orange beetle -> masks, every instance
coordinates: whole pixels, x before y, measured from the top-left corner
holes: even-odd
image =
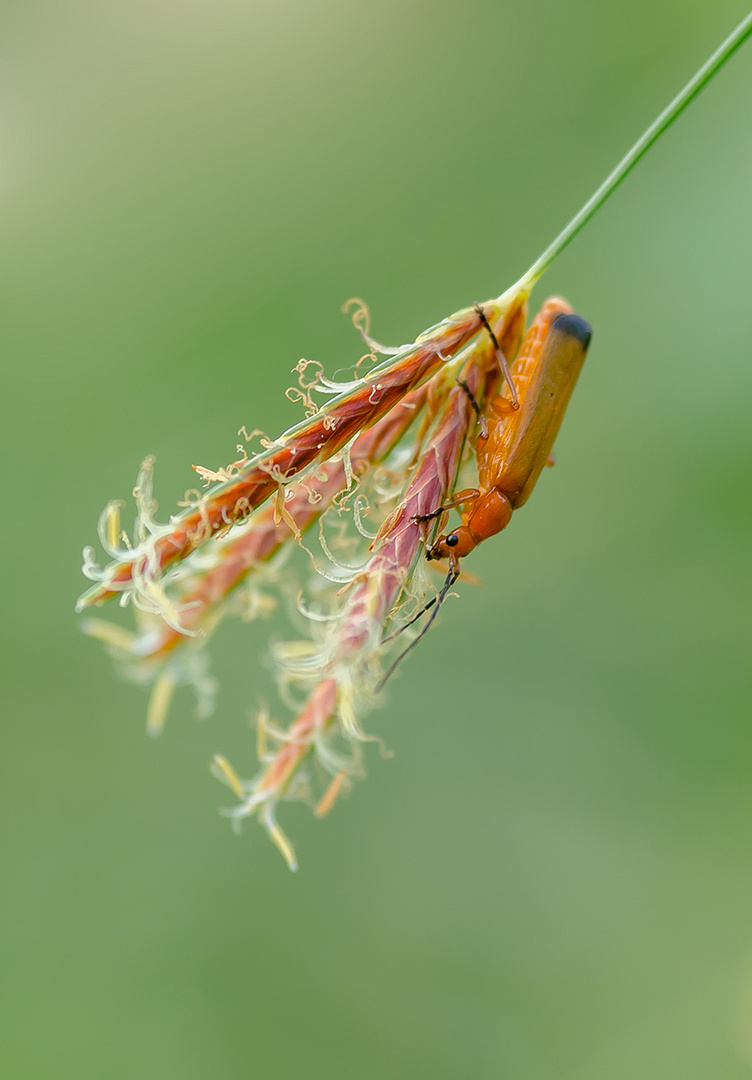
[[[457,571],[459,558],[466,556],[480,543],[505,528],[514,512],[527,501],[544,466],[550,459],[551,451],[570,397],[586,355],[592,328],[561,299],[548,299],[528,330],[511,370],[517,404],[500,393],[488,403],[476,444],[479,488],[460,491],[452,500],[420,520],[426,521],[438,517],[453,507],[461,507],[463,524],[439,537],[427,551],[427,559],[449,559],[450,571]]]

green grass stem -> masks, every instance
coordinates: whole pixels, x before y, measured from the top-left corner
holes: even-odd
[[[674,122],[752,33],[752,11],[738,25],[634,144],[596,191],[532,265],[518,283],[519,287],[529,292],[546,270],[596,213],[650,148]]]

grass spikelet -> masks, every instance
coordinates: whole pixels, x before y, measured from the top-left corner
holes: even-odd
[[[468,307],[421,334],[413,345],[405,346],[397,355],[372,369],[349,390],[335,397],[311,417],[279,436],[274,445],[238,468],[236,476],[209,489],[196,506],[172,517],[168,525],[157,526],[153,518],[154,506],[150,489],[141,498],[137,541],[131,551],[116,558],[101,570],[88,559],[83,570],[96,584],[79,598],[77,611],[102,603],[118,594],[143,595],[150,608],[157,600],[160,580],[167,571],[218,534],[247,519],[251,512],[272,496],[279,485],[285,486],[342,450],[362,430],[371,426],[413,390],[422,385],[469,340],[483,330],[477,310]],[[498,320],[512,303],[520,304],[520,289],[486,305],[489,318]],[[150,478],[151,460],[142,472]]]
[[[324,629],[318,643],[294,643],[276,650],[282,684],[307,691],[307,700],[287,732],[280,734],[278,748],[256,780],[241,785],[247,794],[233,815],[236,819],[256,813],[263,825],[266,819],[261,811],[296,792],[310,800],[317,770],[328,778],[324,792],[314,803],[314,812],[321,817],[330,810],[342,789],[362,774],[362,717],[372,707],[383,672],[385,639],[392,640],[394,628],[404,626],[403,605],[407,596],[423,606],[429,587],[422,572],[414,574],[429,528],[420,518],[434,511],[452,491],[467,442],[477,420],[468,392],[480,401],[501,379],[490,338],[482,337],[460,353],[454,381],[446,387],[444,401],[421,448],[419,460],[409,476],[405,470],[403,494],[381,528],[369,558],[349,584],[334,595],[330,616],[316,625]],[[515,308],[499,330],[510,360],[518,349],[524,315],[521,308]]]
[[[198,662],[196,653],[204,648],[214,630],[231,608],[247,620],[268,613],[276,604],[271,595],[278,577],[272,561],[284,548],[314,525],[346,487],[346,464],[341,459],[327,462],[304,480],[290,486],[283,522],[274,504],[260,509],[246,522],[185,563],[182,574],[165,588],[165,602],[174,614],[177,609],[181,615],[166,618],[159,612],[138,610],[139,629],[134,633],[101,619],[87,619],[82,629],[107,643],[127,677],[139,682],[155,681],[148,711],[147,729],[151,735],[161,732],[175,687],[184,682],[195,686],[200,702],[206,702],[206,665]],[[357,477],[378,465],[419,416],[428,399],[425,386],[409,394],[369,430],[360,434],[354,441],[348,460]],[[242,586],[255,577],[256,585],[247,588],[243,603],[232,604]],[[294,523],[294,531],[289,526],[288,518]],[[171,685],[169,696],[164,688]]]

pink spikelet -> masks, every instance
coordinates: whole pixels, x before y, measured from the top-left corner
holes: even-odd
[[[201,716],[210,712],[215,690],[214,681],[208,675],[204,649],[208,638],[236,599],[235,612],[248,619],[267,612],[271,605],[262,592],[251,584],[253,578],[270,583],[269,564],[284,547],[310,529],[347,487],[347,472],[344,460],[330,460],[303,481],[289,485],[281,521],[278,506],[268,505],[259,509],[244,523],[210,545],[198,556],[186,561],[182,574],[165,587],[165,598],[179,615],[179,622],[165,620],[159,612],[138,611],[139,630],[131,633],[108,621],[90,618],[83,623],[86,632],[104,641],[128,678],[153,685],[146,725],[151,735],[160,733],[175,687],[183,683],[194,686]],[[381,462],[425,408],[428,391],[426,386],[410,393],[374,425],[355,439],[349,455],[352,474],[356,479]],[[243,599],[237,594],[245,582],[249,586]]]
[[[168,525],[157,525],[148,512],[140,514],[139,526],[142,534],[131,550],[118,550],[112,561],[100,570],[89,551],[85,552],[84,574],[97,583],[81,596],[76,607],[79,611],[135,589],[143,593],[148,603],[158,603],[161,580],[165,571],[229,528],[246,520],[250,513],[281,488],[342,450],[360,431],[372,425],[413,390],[425,382],[472,337],[477,336],[482,326],[477,312],[472,307],[459,312],[421,335],[416,342],[369,372],[313,416],[282,434],[269,449],[239,467],[234,477],[210,489],[194,507],[172,517]],[[112,533],[112,503],[105,511],[99,535]],[[151,490],[146,490],[142,501],[148,505]]]
[[[482,307],[465,309],[424,333],[362,377],[335,387],[320,374],[308,384],[302,380],[289,395],[304,402],[308,416],[254,456],[217,473],[201,468],[200,474],[218,480],[202,496],[195,492],[166,524],[157,523],[152,488],[153,459],[144,461],[134,492],[137,515],[132,539],[120,530],[120,503],[109,503],[99,521],[99,538],[111,561],[100,569],[90,548],[84,554],[84,573],[95,583],[77,602],[80,611],[116,598],[135,609],[134,630],[97,618],[86,619],[85,631],[104,641],[129,677],[152,686],[147,722],[151,735],[160,733],[176,687],[187,682],[197,693],[200,716],[210,713],[216,688],[208,670],[207,641],[225,615],[257,616],[290,595],[295,572],[287,555],[298,545],[305,549],[313,609],[299,599],[299,610],[309,619],[310,639],[277,644],[271,648],[281,697],[295,717],[286,727],[262,711],[257,721],[259,773],[245,782],[221,754],[212,767],[240,799],[230,814],[236,823],[255,814],[293,869],[297,865],[293,848],[276,820],[279,800],[304,799],[322,817],[362,773],[363,717],[373,707],[389,664],[414,639],[416,617],[436,604],[438,592],[422,554],[438,522],[422,520],[452,496],[459,471],[471,452],[479,402],[499,387],[500,373],[492,335],[510,363],[516,355],[524,327],[527,292],[518,288]],[[363,307],[355,316],[368,346],[379,349],[369,336]],[[335,395],[319,409],[312,394],[320,389]],[[318,525],[320,552],[313,551],[308,535]],[[373,541],[364,552],[364,536]]]
[[[384,671],[384,662],[391,654],[389,640],[404,648],[399,631],[413,621],[413,613],[406,605],[422,607],[436,590],[422,572],[421,554],[428,529],[419,519],[432,512],[451,494],[476,417],[466,390],[454,383],[446,394],[429,437],[421,448],[420,458],[395,507],[382,526],[369,558],[347,587],[336,594],[331,618],[319,643],[294,643],[274,649],[282,684],[309,691],[297,717],[286,731],[271,728],[265,716],[261,721],[263,770],[252,780],[244,783],[222,755],[215,759],[214,770],[240,798],[240,804],[231,814],[236,821],[255,813],[293,870],[297,864],[293,847],[276,820],[276,804],[285,798],[312,800],[318,817],[327,813],[337,798],[362,772],[362,744],[366,739],[359,721],[374,702]],[[458,373],[475,398],[481,400],[499,382],[490,341],[481,339],[458,356]],[[512,356],[518,345],[522,319],[517,316],[508,326],[504,341]],[[327,781],[322,795],[314,797],[317,779]],[[270,733],[276,748],[267,753]]]

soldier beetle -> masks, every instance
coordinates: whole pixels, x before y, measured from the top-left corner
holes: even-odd
[[[527,501],[544,466],[548,461],[570,397],[585,358],[591,335],[590,325],[560,299],[548,299],[531,325],[511,369],[511,400],[502,393],[494,397],[480,414],[482,422],[476,445],[479,488],[462,490],[449,502],[419,520],[427,521],[441,516],[454,507],[461,507],[462,524],[438,538],[426,552],[428,560],[449,559],[450,572],[458,570],[458,560],[468,554],[479,544],[507,527],[513,513]]]
[[[550,453],[588,349],[592,333],[590,325],[558,297],[547,300],[525,334],[517,357],[508,369],[496,338],[480,307],[475,307],[494,344],[510,397],[498,393],[481,409],[466,384],[460,381],[478,416],[480,427],[475,449],[479,487],[460,491],[449,501],[428,514],[414,518],[423,523],[445,516],[452,508],[461,508],[462,525],[438,537],[426,551],[427,560],[449,560],[448,572],[439,594],[400,629],[405,629],[432,607],[433,611],[418,635],[388,668],[379,684],[379,690],[429,629],[459,573],[459,560],[484,541],[508,526],[514,511],[526,503],[545,464],[554,462]]]

